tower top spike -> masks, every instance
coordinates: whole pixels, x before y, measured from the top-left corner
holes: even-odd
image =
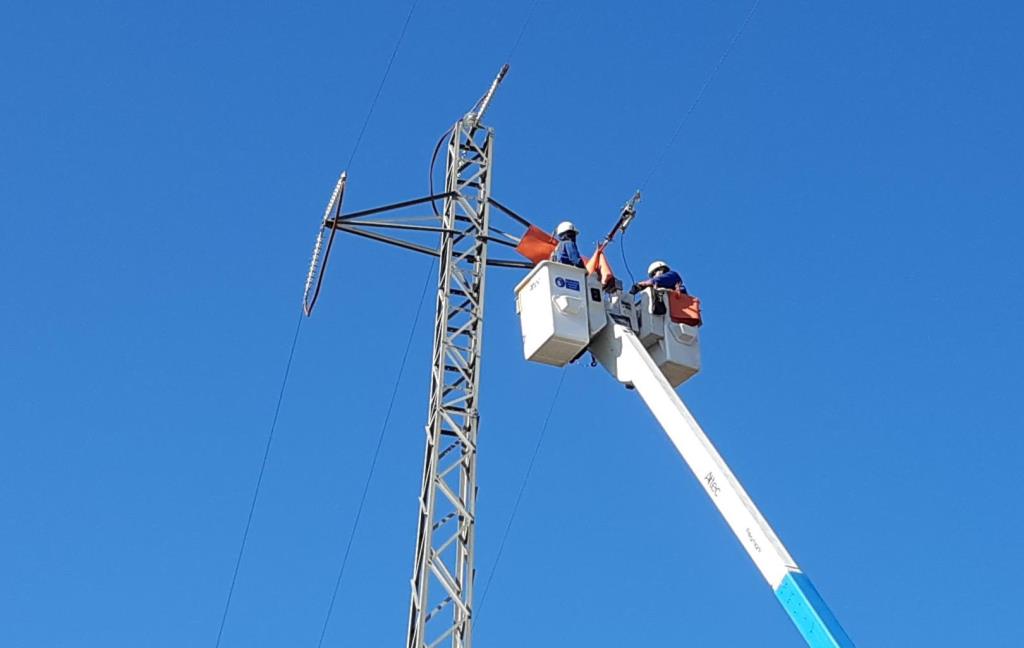
[[[473,128],[477,126],[485,113],[497,89],[506,75],[510,66],[506,62],[501,68],[487,91],[483,96],[474,106],[465,118]]]

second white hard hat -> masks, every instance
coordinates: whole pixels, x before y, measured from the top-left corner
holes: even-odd
[[[563,234],[568,232],[572,232],[578,234],[579,231],[572,222],[568,221],[564,221],[559,223],[555,231],[556,236],[559,236]]]
[[[649,277],[653,277],[657,270],[663,268],[667,271],[669,268],[668,264],[661,260],[657,260],[648,265],[648,273]]]

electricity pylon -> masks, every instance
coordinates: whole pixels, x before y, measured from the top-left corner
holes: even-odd
[[[343,231],[437,257],[439,264],[425,456],[420,496],[406,648],[472,648],[474,561],[477,483],[476,469],[486,270],[488,266],[531,268],[532,264],[517,260],[489,259],[488,249],[491,242],[513,247],[519,240],[490,226],[491,205],[524,226],[530,223],[490,197],[495,132],[480,122],[508,68],[506,64],[473,109],[455,123],[447,143],[445,189],[444,193],[344,215],[341,210],[347,175],[344,171],[329,202],[307,279],[304,306],[308,316],[320,290],[335,232]],[[423,219],[367,220],[369,216],[439,201],[444,200],[437,226],[408,224]],[[379,233],[382,228],[440,235],[437,249]]]

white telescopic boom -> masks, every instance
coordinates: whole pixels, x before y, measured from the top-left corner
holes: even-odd
[[[807,577],[802,572],[660,370],[645,348],[629,327],[611,323],[591,341],[590,349],[596,359],[620,382],[633,385],[663,428],[718,510],[768,583],[811,648],[853,648],[853,644]]]

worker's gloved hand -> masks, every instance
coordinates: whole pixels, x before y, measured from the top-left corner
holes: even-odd
[[[642,287],[639,283],[635,283],[629,290],[629,294],[634,295],[644,288]]]

